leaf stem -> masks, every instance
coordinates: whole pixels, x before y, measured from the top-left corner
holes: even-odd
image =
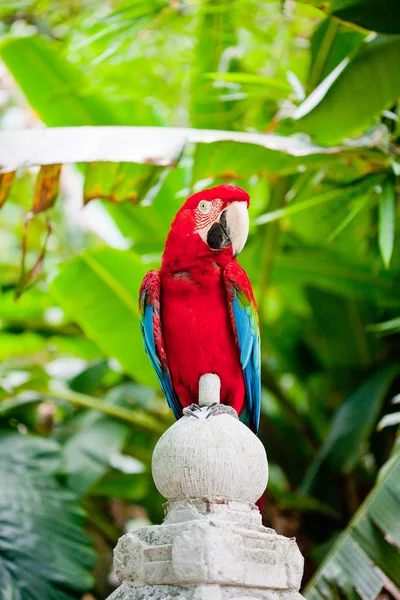
[[[317,86],[321,79],[323,71],[327,61],[331,47],[336,35],[338,27],[338,23],[335,19],[330,19],[326,30],[325,35],[317,54],[313,68],[310,74],[309,84],[312,90]]]
[[[49,398],[65,401],[75,405],[99,411],[121,421],[128,422],[133,424],[143,429],[157,433],[164,433],[165,427],[149,415],[142,413],[137,413],[123,407],[107,403],[88,395],[79,393],[63,388],[62,390],[52,389],[46,394]]]

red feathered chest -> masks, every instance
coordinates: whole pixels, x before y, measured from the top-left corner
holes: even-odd
[[[200,376],[206,373],[216,373],[221,379],[221,402],[230,405],[240,414],[244,404],[245,390],[238,349],[229,315],[225,288],[220,268],[217,264],[203,273],[186,271],[175,273],[161,271],[161,284],[160,313],[166,351],[173,386],[183,407],[198,402],[198,384]]]

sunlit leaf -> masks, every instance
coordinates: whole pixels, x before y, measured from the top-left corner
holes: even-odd
[[[382,335],[389,335],[394,334],[400,331],[400,317],[380,323],[368,325],[365,329],[370,332],[375,333]]]
[[[35,187],[33,204],[31,210],[35,214],[46,210],[52,206],[56,200],[59,192],[59,182],[61,171],[61,165],[52,164],[54,165],[48,165],[42,166],[37,177]]]
[[[374,165],[389,165],[389,157],[377,150],[384,149],[383,131],[378,129],[348,145],[327,148],[313,144],[302,136],[295,135],[287,137],[271,134],[161,127],[65,127],[61,128],[36,129],[0,132],[0,168],[8,170],[35,165],[63,164],[93,162],[129,162],[162,166],[175,166],[186,144],[197,144],[194,179],[199,180],[209,176],[244,177],[260,172],[270,172],[291,173],[302,165],[311,164],[315,167],[337,156],[342,159],[358,156]],[[211,166],[206,168],[207,156]]]
[[[149,268],[132,252],[122,252],[106,248],[98,250],[89,250],[63,265],[58,276],[52,283],[52,289],[61,306],[69,317],[80,325],[88,337],[94,341],[107,356],[117,358],[124,370],[140,383],[155,383],[155,377],[144,350],[140,329],[138,305],[138,295],[142,279]]]
[[[141,165],[129,163],[92,163],[87,166],[85,178],[84,195],[84,203],[86,204],[95,198],[104,199],[116,204],[127,201],[133,204],[139,203],[143,199],[150,188],[156,184],[165,168],[148,164]]]
[[[360,46],[367,34],[354,28],[340,23],[335,19],[327,18],[315,30],[311,39],[311,60],[309,76],[309,83],[313,89],[322,81],[348,56],[353,54]]]
[[[205,80],[204,75],[211,72],[232,70],[232,63],[235,64],[235,59],[222,62],[227,51],[238,43],[238,34],[236,24],[239,3],[235,0],[229,3],[224,0],[203,0],[199,5],[199,11],[196,42],[193,64],[193,74],[191,78],[191,122],[195,127],[208,128],[230,128],[234,117],[227,103],[220,101],[215,93],[211,82]]]
[[[293,90],[288,82],[251,73],[232,72],[223,72],[217,73],[205,73],[204,78],[219,82],[234,83],[244,85],[254,85],[264,87],[267,93],[275,90],[282,94],[284,93],[288,95]]]
[[[32,332],[25,332],[21,334],[15,334],[3,332],[0,332],[0,360],[6,360],[12,357],[32,356],[44,351],[46,347],[46,339]]]
[[[38,116],[49,126],[98,125],[110,125],[119,124],[120,120],[116,109],[99,90],[90,90],[85,74],[60,56],[57,42],[48,41],[38,35],[33,37],[5,38],[0,45],[0,56],[20,87]],[[53,163],[62,162],[54,159]]]
[[[389,268],[390,262],[392,255],[394,245],[395,229],[395,205],[396,197],[393,182],[387,179],[383,184],[379,194],[379,246],[382,258],[386,268]]]
[[[381,430],[387,427],[400,425],[400,412],[396,412],[384,416],[380,421],[378,425],[378,430]]]
[[[347,201],[371,191],[382,179],[380,176],[372,176],[365,179],[357,184],[353,184],[349,186],[342,187],[338,187],[316,195],[309,199],[300,202],[289,204],[284,207],[259,216],[256,221],[259,224],[269,223],[282,218],[287,217],[302,211],[310,209],[314,206],[327,202],[341,198]]]
[[[336,144],[346,137],[359,135],[368,128],[381,113],[392,106],[400,94],[400,73],[398,67],[400,60],[400,40],[395,37],[383,37],[382,38],[366,41],[353,59],[345,58],[306,99],[294,112],[295,129],[306,132],[319,144]],[[375,81],[379,81],[380,85],[370,85]],[[363,101],[359,102],[360,97]]]
[[[0,174],[0,209],[4,205],[9,193],[13,182],[15,178],[15,172],[5,172]]]

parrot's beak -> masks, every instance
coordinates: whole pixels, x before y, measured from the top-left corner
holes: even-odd
[[[234,259],[242,250],[246,243],[249,231],[249,218],[247,205],[245,202],[233,201],[223,212],[221,216],[220,223],[224,226],[226,235],[229,237],[232,247]]]

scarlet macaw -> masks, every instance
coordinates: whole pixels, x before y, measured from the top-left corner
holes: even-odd
[[[241,420],[257,432],[259,423],[261,387],[260,378],[260,347],[257,308],[250,282],[244,270],[237,262],[236,257],[243,248],[247,239],[249,226],[248,208],[250,200],[249,195],[241,188],[230,185],[220,185],[191,195],[176,215],[167,238],[160,271],[149,271],[143,280],[139,298],[142,331],[145,347],[168,402],[176,418],[181,418],[183,408],[197,402],[199,378],[206,373],[216,373],[221,381],[221,403],[232,406],[237,412]]]

